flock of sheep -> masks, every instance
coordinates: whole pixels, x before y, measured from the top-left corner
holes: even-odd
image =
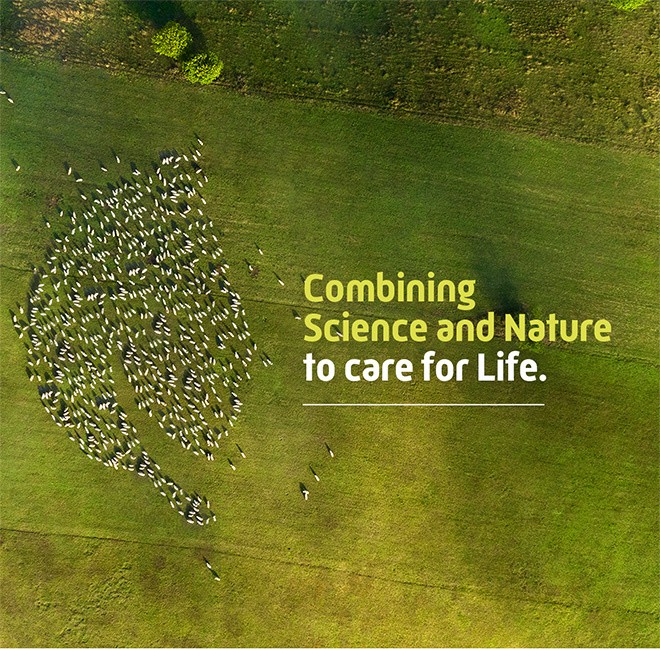
[[[210,220],[203,213],[204,198],[201,192],[207,180],[200,163],[200,141],[186,152],[165,151],[149,170],[140,170],[132,163],[130,178],[120,177],[117,183],[80,192],[81,208],[58,211],[67,224],[61,231],[46,220],[46,227],[57,230],[44,267],[35,271],[26,306],[20,305],[11,318],[28,351],[27,375],[37,383],[44,407],[87,456],[107,466],[132,471],[149,479],[161,495],[191,524],[205,525],[216,518],[206,497],[186,491],[164,472],[142,445],[126,410],[119,405],[115,378],[122,373],[134,391],[136,406],[153,418],[168,436],[192,453],[213,461],[221,439],[228,435],[242,408],[236,389],[250,378],[249,366],[257,356],[257,346],[250,333],[240,297],[226,276],[228,265]],[[258,356],[265,366],[272,362],[263,352]],[[82,180],[67,163],[67,173]]]

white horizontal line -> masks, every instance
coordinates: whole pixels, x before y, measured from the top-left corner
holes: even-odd
[[[400,407],[544,407],[545,403],[303,403],[302,405],[306,407]]]

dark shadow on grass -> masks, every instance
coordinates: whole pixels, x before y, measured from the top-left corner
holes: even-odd
[[[206,48],[206,42],[203,34],[194,21],[187,15],[179,1],[175,0],[150,0],[146,1],[124,0],[125,5],[130,12],[142,21],[150,23],[158,30],[171,21],[175,21],[185,27],[191,34],[193,41],[189,49],[191,53],[203,52]]]
[[[24,25],[24,21],[21,17],[17,9],[15,0],[0,0],[0,36],[4,43],[14,37],[17,37]]]
[[[481,246],[475,253],[474,267],[478,286],[482,289],[496,314],[501,316],[507,314],[515,315],[526,312],[526,307],[520,300],[517,287],[511,277],[507,267],[498,259],[494,250],[490,247]]]
[[[180,2],[176,0],[151,0],[147,1],[123,0],[129,11],[143,21],[152,23],[156,28],[160,28],[171,21],[181,22],[183,19],[187,19]]]

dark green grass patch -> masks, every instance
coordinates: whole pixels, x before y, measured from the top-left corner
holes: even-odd
[[[657,146],[658,95],[657,86],[657,4],[650,2],[635,11],[622,11],[606,1],[581,3],[574,0],[460,1],[419,0],[411,3],[367,0],[324,2],[302,0],[172,1],[108,0],[104,2],[5,0],[4,47],[102,66],[115,66],[159,74],[176,72],[170,61],[150,50],[151,36],[169,20],[176,20],[192,32],[195,50],[215,52],[225,64],[220,82],[240,91],[276,93],[369,106],[397,113],[416,110],[433,118],[480,123],[578,139],[651,149]]]

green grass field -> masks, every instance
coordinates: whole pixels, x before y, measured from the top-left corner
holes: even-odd
[[[150,37],[169,20],[179,21],[193,32],[193,50],[213,50],[226,63],[219,83],[241,92],[271,93],[325,100],[353,108],[369,107],[399,115],[422,113],[426,118],[480,123],[521,131],[559,135],[577,140],[657,150],[659,109],[657,83],[659,7],[651,0],[634,11],[620,11],[608,1],[544,0],[479,0],[394,2],[390,0],[335,0],[331,2],[301,0],[85,0],[5,0],[0,4],[3,47],[66,61],[76,61],[172,77],[177,75],[176,66],[168,58],[153,54]]]
[[[1,102],[2,348],[2,596],[1,643],[7,646],[545,645],[652,646],[658,643],[657,403],[657,162],[648,155],[493,131],[423,122],[238,95],[228,91],[1,56],[2,83],[16,103]],[[256,339],[275,364],[258,370],[242,396],[245,407],[226,455],[237,440],[249,455],[234,473],[222,459],[213,464],[186,455],[141,413],[132,414],[145,446],[185,484],[211,497],[218,523],[200,530],[184,524],[143,480],[93,464],[53,425],[24,371],[25,351],[10,325],[9,308],[25,298],[32,265],[41,264],[49,235],[41,219],[57,196],[65,205],[78,194],[62,163],[69,159],[91,185],[105,180],[96,161],[110,159],[110,147],[143,166],[162,149],[187,146],[197,131],[205,138],[208,212],[223,233],[232,282],[239,288]],[[549,378],[545,384],[430,383],[305,384],[301,359],[308,350],[335,358],[416,356],[433,345],[307,345],[290,308],[307,313],[300,276],[317,271],[346,280],[381,271],[419,276],[430,270],[453,278],[476,277],[479,304],[485,311],[515,297],[530,310],[567,317],[611,319],[613,343],[547,347],[531,352]],[[302,402],[331,401],[545,401],[539,409],[305,409]],[[452,307],[378,306],[351,311],[386,317],[455,317]],[[449,358],[510,347],[497,343],[439,347]],[[255,259],[255,240],[265,250],[260,276],[251,278],[242,259]],[[222,575],[216,584],[203,566],[206,555]],[[301,480],[311,487],[308,503],[299,494]],[[322,479],[317,486],[308,470],[312,462]],[[336,451],[334,461],[326,455],[325,441]]]

